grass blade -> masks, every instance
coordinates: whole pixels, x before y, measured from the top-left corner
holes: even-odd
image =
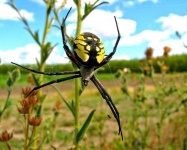
[[[77,144],[83,137],[91,121],[94,114],[95,110],[92,110],[86,120],[81,128],[78,133],[76,139]]]

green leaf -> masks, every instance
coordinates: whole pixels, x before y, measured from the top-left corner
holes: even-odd
[[[91,121],[94,114],[95,110],[92,110],[86,120],[81,128],[78,133],[76,139],[77,144],[83,137]]]
[[[99,6],[104,4],[108,4],[108,2],[102,2],[97,5],[95,4],[100,0],[96,0],[93,4],[89,3],[87,3],[89,4],[85,3],[84,11],[84,15],[82,16],[82,20],[83,20],[95,9]]]
[[[14,84],[13,83],[12,77],[9,77],[6,84],[7,84],[8,87],[10,87]]]
[[[38,69],[40,65],[40,64],[39,60],[36,58],[35,58]]]
[[[32,74],[33,80],[34,78],[34,84],[35,82],[36,86],[39,86],[40,84],[36,76],[34,75],[36,74]]]
[[[7,85],[8,87],[12,87],[15,82],[20,78],[20,70],[19,69],[15,69],[11,72],[8,72],[8,76],[9,76],[7,81]]]
[[[20,73],[20,69],[14,69],[12,72],[12,77],[14,82],[15,82],[20,79],[20,75],[21,77]]]
[[[54,48],[54,46],[55,48],[57,44],[56,43],[53,47],[51,44],[51,42],[47,42],[44,46],[43,44],[42,51],[43,51],[42,54],[43,54],[42,58],[42,62],[45,62],[51,53]]]
[[[92,10],[93,10],[99,6],[104,4],[108,4],[110,2],[102,2],[98,4],[99,5],[94,6]],[[95,4],[94,3],[94,5],[95,5]]]
[[[78,5],[78,0],[73,0],[76,5]]]
[[[39,40],[39,31],[35,31],[34,36],[35,41],[38,43],[40,43]]]

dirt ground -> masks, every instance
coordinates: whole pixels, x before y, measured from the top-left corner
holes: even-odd
[[[74,81],[70,82],[69,80],[69,82],[65,82],[56,84],[53,84],[61,91],[65,91],[63,92],[70,91],[74,91]],[[102,83],[104,87],[115,87],[113,86],[119,87],[119,84],[121,87],[121,84],[119,80],[107,81],[104,80],[100,82]],[[14,87],[13,88],[11,95],[12,97],[16,97],[20,96],[22,88],[29,86],[31,85],[27,84],[29,85],[18,86]],[[6,99],[7,94],[7,90],[5,89],[0,89],[0,98],[4,99],[5,97]],[[42,88],[44,92],[46,92],[51,93],[49,92],[54,92],[54,89],[50,86],[45,86],[47,87]],[[96,88],[92,82],[90,81],[89,85],[85,88],[88,89],[92,89]],[[33,86],[31,86],[31,87],[35,87]]]

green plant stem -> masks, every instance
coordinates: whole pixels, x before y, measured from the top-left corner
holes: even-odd
[[[6,143],[8,150],[12,150],[11,147],[7,141]]]
[[[80,34],[82,25],[82,21],[81,8],[81,0],[78,0],[77,11],[77,25],[76,36],[78,36]]]
[[[49,29],[48,25],[49,19],[49,13],[48,15],[46,11],[45,25],[43,35],[42,44],[45,44],[45,42]]]
[[[79,142],[77,141],[76,140],[77,135],[79,131],[80,125],[80,120],[79,115],[80,117],[79,113],[80,107],[80,93],[79,95],[80,87],[80,82],[78,81],[81,81],[77,78],[76,80],[75,78],[75,133],[74,137],[75,135],[74,140],[75,150],[79,149],[78,148],[78,146]],[[81,10],[81,0],[78,1],[77,10],[77,25],[76,36],[78,36],[80,34],[81,30],[82,21]]]
[[[44,72],[45,68],[45,61],[44,57],[43,57],[46,52],[42,49],[45,44],[47,35],[50,27],[48,26],[49,18],[49,14],[48,14],[46,9],[46,13],[45,24],[43,34],[42,42],[40,46],[41,49],[40,53],[41,51],[40,58],[41,56],[41,61],[39,65],[39,70],[40,72]],[[39,113],[36,115],[41,116],[41,109],[43,101],[44,100],[40,97],[42,97],[42,89],[39,89],[38,92],[38,96],[42,101],[40,101],[40,105],[39,105],[37,113]],[[40,74],[39,77],[39,83],[42,84],[43,82],[43,76],[44,78],[43,74]],[[33,138],[35,138],[37,133],[34,129],[32,134]],[[33,143],[33,148],[36,148],[37,146],[37,144],[36,139]]]
[[[34,126],[33,126],[30,138],[30,142],[32,142],[35,131],[36,127]]]
[[[10,96],[12,90],[8,90],[8,93],[6,101],[4,106],[2,110],[1,112],[0,110],[0,123],[1,121],[1,117],[5,110],[6,110]]]
[[[26,125],[25,132],[25,137],[24,150],[27,150],[28,139],[29,127],[29,120],[30,114],[28,114],[27,118],[25,115],[25,120],[26,124],[24,125]]]
[[[78,142],[76,140],[77,135],[79,131],[80,125],[80,120],[79,122],[80,118],[79,117],[80,103],[79,88],[79,80],[77,79],[75,79],[75,135],[74,139],[76,139],[74,141],[75,149],[78,149]]]
[[[45,68],[45,63],[41,62],[39,69],[39,71],[44,72]],[[43,82],[43,74],[40,74],[39,77],[39,83],[42,84]],[[42,90],[40,88],[38,91],[38,97],[40,98],[42,95]],[[42,52],[41,51],[41,53],[42,53]],[[42,54],[41,55],[42,57]]]

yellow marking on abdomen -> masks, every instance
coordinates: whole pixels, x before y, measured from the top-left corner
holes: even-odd
[[[83,52],[84,50],[85,52],[85,49],[83,45],[77,44],[76,45],[79,50]]]
[[[91,48],[88,44],[86,47],[86,50],[90,51]]]
[[[87,45],[87,43],[85,41],[81,40],[74,40],[75,45],[76,44]]]
[[[97,57],[96,55],[97,62],[100,63],[103,61],[104,57],[104,51],[105,53],[104,49],[102,49],[97,53],[98,55]]]
[[[78,36],[77,35],[76,39],[81,40],[85,40],[84,35],[82,34]]]
[[[92,37],[87,37],[87,39],[92,40]]]
[[[89,55],[83,52],[79,49],[74,49],[74,50],[78,56],[83,62],[87,62],[89,58]]]

